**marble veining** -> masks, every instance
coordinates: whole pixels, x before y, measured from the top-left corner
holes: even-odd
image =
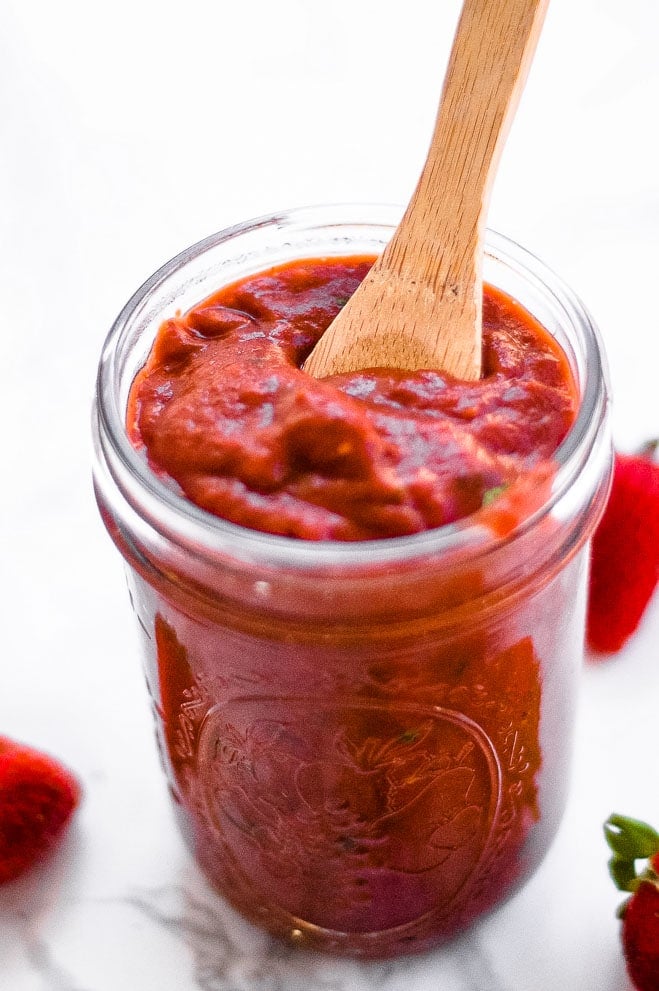
[[[77,835],[56,856],[34,873],[0,891],[0,976],[8,949],[10,969],[23,975],[19,984],[0,982],[1,991],[112,991],[125,984],[126,973],[134,983],[127,985],[127,991],[151,991],[152,987],[182,991],[409,991],[435,991],[442,987],[455,991],[511,991],[497,976],[492,960],[479,938],[479,926],[435,952],[422,956],[370,962],[330,957],[285,944],[254,928],[212,890],[192,861],[184,862],[174,873],[176,881],[148,885],[126,882],[117,890],[98,895],[73,890],[67,883],[72,866],[81,855]],[[95,967],[92,962],[96,955],[104,958],[104,965]],[[145,963],[149,971],[149,984],[141,976]],[[57,924],[66,919],[74,922],[68,927]],[[175,973],[171,968],[171,959],[176,960]]]
[[[54,950],[48,941],[37,934],[32,934],[25,944],[25,956],[28,963],[39,976],[45,987],[50,991],[89,991],[79,984],[74,976],[68,969],[63,967],[57,962]]]
[[[121,900],[184,944],[192,957],[194,977],[199,991],[349,991],[394,991],[406,987],[411,975],[415,976],[415,989],[437,988],[437,979],[442,974],[449,980],[452,991],[506,991],[494,972],[492,963],[480,946],[476,934],[470,934],[431,954],[392,961],[365,962],[337,959],[297,949],[259,932],[240,918],[198,878],[193,876],[187,884],[135,891]]]

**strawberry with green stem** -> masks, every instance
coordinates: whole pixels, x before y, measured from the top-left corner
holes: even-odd
[[[609,862],[609,871],[618,888],[631,895],[622,905],[618,912],[622,920],[622,942],[629,975],[638,991],[659,991],[659,833],[646,823],[613,813],[604,825],[605,836],[612,853]]]

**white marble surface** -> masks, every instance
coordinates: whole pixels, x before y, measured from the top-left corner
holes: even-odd
[[[336,0],[330,5],[294,0],[175,4],[119,0],[102,8],[76,0],[5,0],[0,11],[0,271],[2,282],[2,413],[0,731],[53,751],[78,772],[85,788],[85,801],[65,842],[44,867],[0,891],[0,987],[9,991],[356,991],[556,991],[617,991],[627,988],[600,825],[613,808],[659,822],[655,729],[659,676],[659,603],[655,601],[638,635],[617,658],[584,669],[574,776],[564,824],[542,868],[524,890],[462,939],[426,957],[372,965],[299,956],[261,936],[239,920],[206,887],[175,832],[157,762],[120,560],[98,521],[90,486],[89,410],[97,357],[110,322],[133,288],[180,248],[232,222],[274,210],[321,201],[403,201],[408,197],[425,152],[459,2]],[[623,449],[659,432],[656,386],[659,332],[655,296],[659,266],[659,155],[657,144],[659,8],[654,0],[553,0],[539,52],[502,164],[491,207],[491,225],[518,239],[560,272],[583,296],[599,322],[609,352],[615,396],[614,430]]]

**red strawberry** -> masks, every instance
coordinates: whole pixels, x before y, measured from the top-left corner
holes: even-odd
[[[613,652],[619,650],[638,626],[644,611],[655,590],[659,576],[659,465],[651,459],[657,444],[651,444],[643,453],[635,456],[616,454],[612,487],[606,510],[593,538],[592,547],[590,589],[587,623],[587,637],[590,648],[599,652]]]
[[[629,975],[637,991],[659,991],[659,833],[645,823],[618,815],[611,815],[604,826],[606,839],[613,853],[609,861],[609,869],[618,889],[633,893],[618,911],[623,920],[622,931],[622,942]],[[639,873],[636,866],[638,859],[647,862]]]
[[[24,872],[43,855],[61,834],[80,798],[80,787],[73,775],[52,758],[33,749],[0,736],[0,883],[12,880]]]

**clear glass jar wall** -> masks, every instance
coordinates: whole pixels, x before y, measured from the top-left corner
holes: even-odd
[[[606,499],[611,467],[606,373],[596,332],[582,304],[560,280],[521,248],[498,235],[488,234],[485,278],[521,302],[558,340],[572,364],[582,397],[578,419],[557,454],[558,469],[543,504],[505,538],[466,521],[416,536],[354,544],[307,543],[250,531],[203,513],[157,479],[127,441],[124,420],[128,391],[162,321],[243,276],[295,258],[378,253],[392,232],[398,211],[373,207],[325,207],[255,221],[220,233],[187,250],[154,275],[127,304],[110,333],[100,364],[94,420],[96,494],[106,526],[126,561],[159,742],[181,827],[193,853],[219,891],[253,921],[282,937],[335,952],[376,957],[423,950],[458,932],[508,894],[536,868],[556,831],[566,799],[576,692],[583,647],[588,540]]]

